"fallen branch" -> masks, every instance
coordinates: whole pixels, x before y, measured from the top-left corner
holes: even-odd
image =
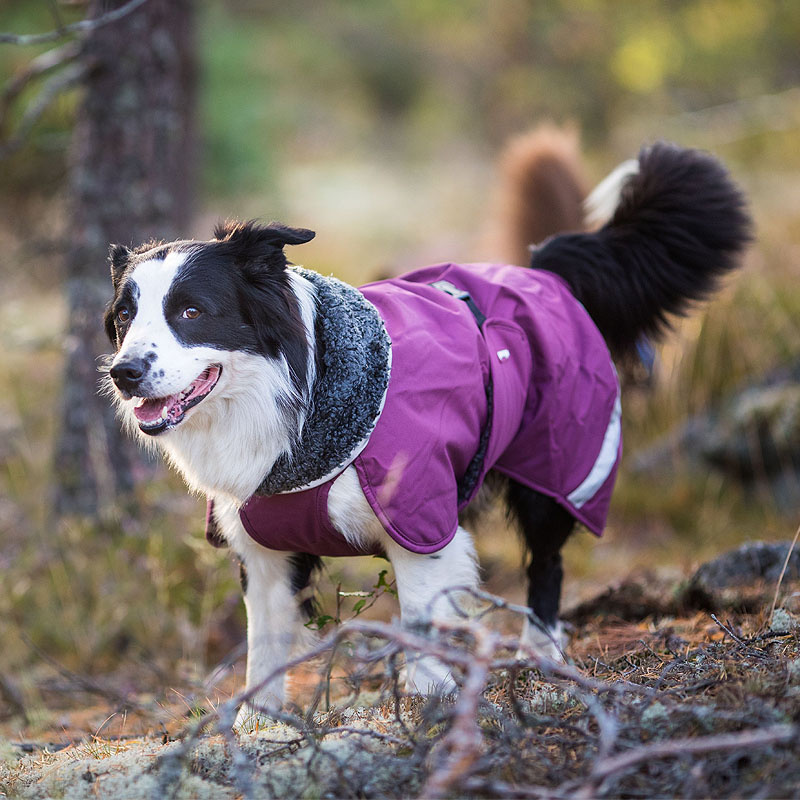
[[[84,34],[120,20],[131,13],[144,4],[148,0],[131,0],[124,5],[95,18],[82,20],[77,22],[62,26],[55,30],[40,34],[24,34],[0,33],[0,44],[12,44],[22,46],[30,46],[57,41],[73,33]]]
[[[80,83],[88,70],[88,66],[84,63],[80,62],[68,66],[61,72],[51,77],[44,85],[39,94],[26,110],[14,135],[0,144],[0,159],[6,158],[21,148],[24,144],[28,134],[52,103],[56,100],[59,95]]]
[[[714,735],[690,739],[672,740],[644,745],[627,752],[596,761],[591,771],[590,782],[593,786],[617,773],[651,760],[718,751],[748,750],[793,741],[800,732],[796,726],[784,724],[761,729],[749,730],[738,733]],[[593,796],[594,791],[590,789],[587,796]]]
[[[487,629],[475,627],[472,632],[476,640],[476,648],[472,662],[468,669],[464,683],[459,693],[453,714],[454,721],[443,742],[444,756],[442,765],[433,771],[420,794],[424,798],[440,798],[445,796],[451,788],[459,785],[475,762],[481,750],[483,739],[479,725],[478,708],[485,688],[493,657],[500,641],[498,636]]]
[[[23,90],[33,81],[75,60],[82,53],[81,43],[72,41],[37,56],[21,71],[14,75],[4,88],[0,97],[0,132],[4,128],[10,107]]]

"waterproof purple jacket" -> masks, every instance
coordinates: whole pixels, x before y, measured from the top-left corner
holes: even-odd
[[[445,546],[456,534],[458,512],[471,498],[458,496],[459,484],[482,444],[481,435],[490,425],[478,479],[472,482],[472,495],[491,468],[553,498],[596,535],[604,528],[621,448],[620,405],[616,373],[602,335],[561,278],[550,273],[512,266],[439,264],[359,289],[377,309],[391,338],[391,372],[384,408],[364,450],[352,461],[367,500],[388,534],[408,551],[431,554]],[[271,496],[254,496],[241,508],[240,518],[251,537],[268,548],[325,555],[359,554],[332,526],[326,508],[331,481],[310,490]],[[468,293],[486,319],[480,327],[467,303],[431,285],[443,280]],[[492,410],[488,408],[487,387],[491,384]]]

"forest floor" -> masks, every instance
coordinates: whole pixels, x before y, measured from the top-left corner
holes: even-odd
[[[223,692],[199,702],[199,687],[166,697],[132,692],[123,697],[114,693],[120,679],[85,678],[62,669],[48,687],[52,709],[61,706],[59,728],[27,740],[7,724],[0,731],[0,796],[33,798],[254,797],[787,797],[800,793],[800,590],[795,562],[779,583],[774,574],[788,548],[784,545],[751,545],[718,559],[676,584],[651,575],[621,583],[564,613],[570,632],[567,666],[534,659],[519,663],[511,631],[516,612],[485,596],[462,623],[434,635],[400,630],[385,622],[354,620],[336,629],[292,669],[296,708],[254,732],[235,736],[230,730],[237,698]],[[461,692],[442,701],[404,697],[399,690],[397,663],[405,645],[438,655],[460,676]]]

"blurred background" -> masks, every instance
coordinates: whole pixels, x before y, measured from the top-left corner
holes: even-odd
[[[743,266],[712,304],[675,325],[675,334],[657,352],[652,377],[632,380],[624,395],[626,450],[608,531],[601,541],[583,532],[568,544],[565,604],[575,603],[636,570],[687,573],[704,559],[747,540],[790,538],[797,524],[800,466],[800,5],[792,0],[688,0],[624,3],[611,0],[314,2],[146,0],[113,25],[69,34],[70,24],[127,4],[2,0],[0,30],[27,35],[62,29],[54,41],[0,43],[0,596],[0,717],[13,718],[15,694],[52,725],[53,660],[81,674],[114,675],[115,686],[178,686],[206,673],[241,641],[243,616],[235,566],[203,539],[203,500],[189,497],[181,481],[116,439],[106,400],[95,397],[95,358],[103,349],[101,307],[111,297],[105,258],[109,240],[135,244],[152,236],[209,237],[215,221],[229,217],[274,219],[317,230],[316,240],[289,253],[293,261],[355,283],[434,261],[487,259],[499,153],[508,138],[549,120],[577,131],[590,184],[657,138],[708,149],[723,159],[750,198],[759,235]],[[497,512],[477,532],[488,588],[522,599],[517,542]],[[336,609],[336,585],[370,591],[385,562],[331,559],[320,583],[327,610]],[[390,602],[372,611],[393,614]]]

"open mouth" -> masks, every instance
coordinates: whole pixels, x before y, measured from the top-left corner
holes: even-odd
[[[187,411],[195,406],[208,396],[218,382],[222,372],[222,365],[216,364],[208,367],[182,392],[161,398],[142,398],[133,410],[141,430],[145,433],[155,435],[178,425],[184,418]]]

